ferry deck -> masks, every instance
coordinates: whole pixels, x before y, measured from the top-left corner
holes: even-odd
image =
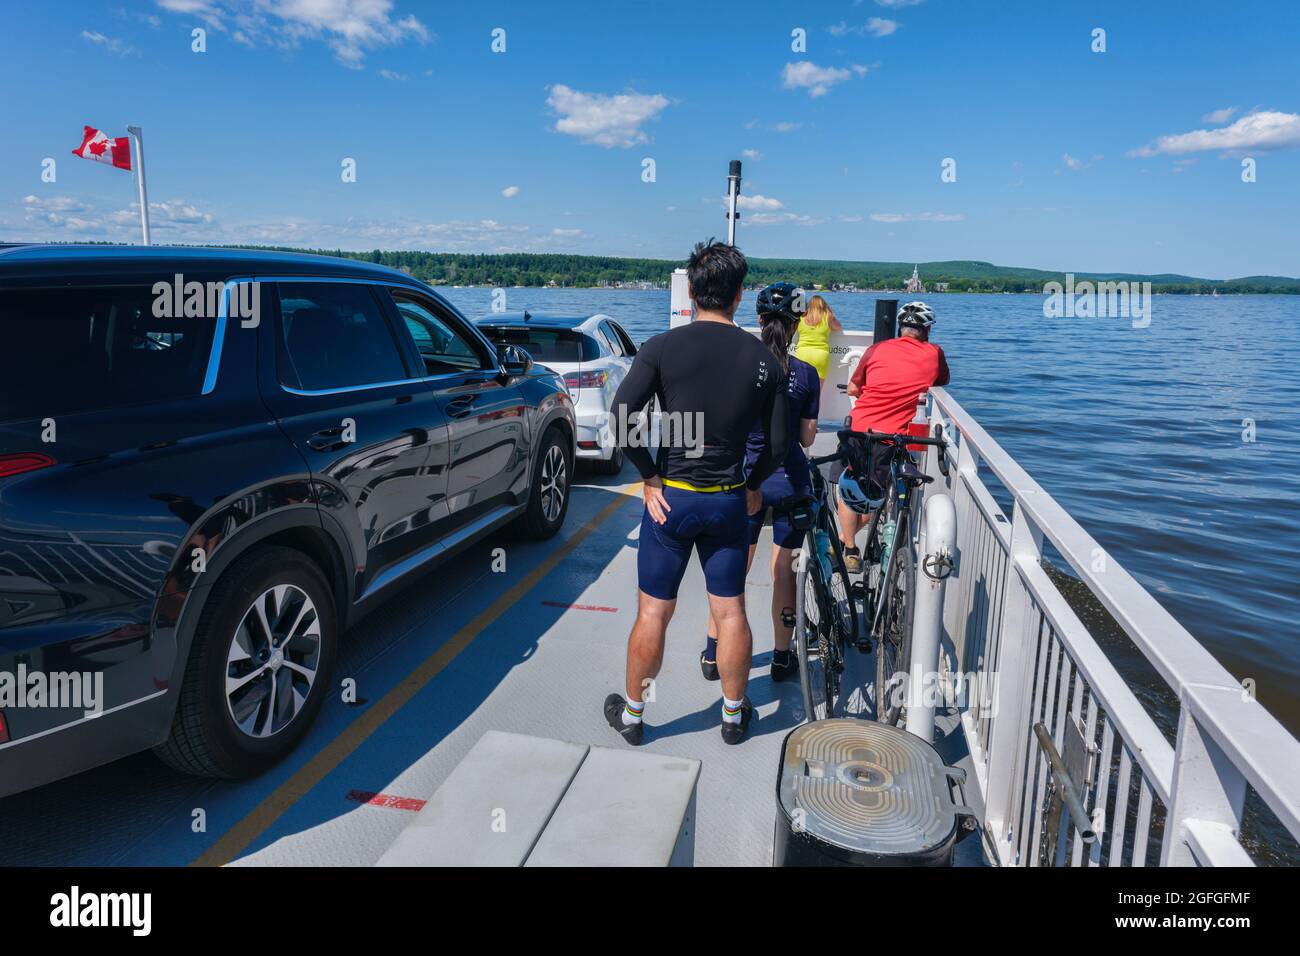
[[[945,470],[928,454],[929,493],[952,495],[958,519],[956,569],[945,590],[940,667],[948,693],[936,716],[935,746],[945,763],[966,770],[965,801],[978,815],[980,837],[957,844],[956,865],[1252,864],[1241,829],[1247,795],[1278,834],[1300,837],[1300,744],[1113,560],[1104,574],[1092,570],[1095,542],[941,389],[933,390],[927,415],[951,438]],[[8,865],[374,865],[485,731],[498,730],[614,748],[625,747],[600,713],[604,696],[622,688],[625,644],[635,613],[640,490],[628,468],[619,479],[578,475],[566,524],[557,538],[539,545],[500,532],[410,585],[345,637],[335,681],[355,680],[356,700],[329,699],[306,740],[284,763],[257,779],[229,783],[183,776],[144,754],[6,799],[0,805],[0,863]],[[647,705],[647,752],[701,760],[694,830],[695,866],[767,866],[772,862],[779,755],[784,736],[805,719],[799,683],[770,681],[770,530],[765,530],[749,580],[748,607],[755,638],[749,695],[756,709],[749,736],[739,747],[725,747],[718,732],[720,685],[704,681],[697,663],[707,617],[702,575],[694,561],[681,592],[653,702]],[[1163,735],[1043,567],[1046,541],[1120,626],[1180,699],[1176,739]],[[1093,757],[1080,787],[1098,832],[1091,843],[1067,826],[1052,858],[1043,851],[1049,759],[1033,740],[1036,723],[1062,748],[1069,732],[1083,736]],[[850,648],[842,698],[846,715],[869,719],[873,659]],[[996,706],[955,692],[962,674],[998,675]],[[813,453],[834,447],[835,382],[827,380],[829,418]],[[867,337],[845,332],[840,376]]]

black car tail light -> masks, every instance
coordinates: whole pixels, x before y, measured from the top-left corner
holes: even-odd
[[[7,477],[51,466],[57,463],[54,459],[48,455],[37,453],[0,454],[0,478]]]

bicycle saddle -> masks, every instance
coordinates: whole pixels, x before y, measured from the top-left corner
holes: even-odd
[[[932,476],[926,475],[919,471],[915,464],[909,461],[903,464],[899,470],[899,475],[903,480],[922,484],[930,483],[934,480]]]

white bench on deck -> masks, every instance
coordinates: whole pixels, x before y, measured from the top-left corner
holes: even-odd
[[[382,866],[688,866],[693,863],[695,798],[701,763],[695,760],[490,731],[479,740],[375,865]]]

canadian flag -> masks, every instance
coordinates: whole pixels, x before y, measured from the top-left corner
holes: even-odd
[[[82,145],[71,152],[80,157],[112,165],[122,169],[131,170],[131,152],[128,137],[109,138],[102,130],[85,125]]]

